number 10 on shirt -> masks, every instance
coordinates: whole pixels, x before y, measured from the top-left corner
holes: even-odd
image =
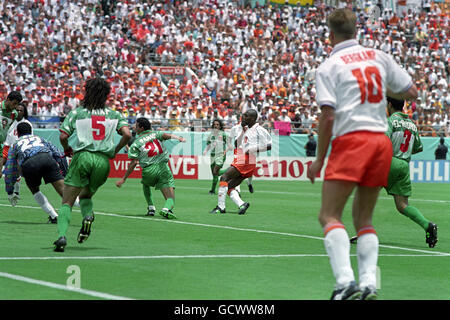
[[[367,66],[363,71],[359,68],[353,69],[352,72],[353,76],[357,79],[359,85],[361,96],[361,104],[365,104],[366,100],[370,103],[379,103],[383,99],[382,84],[380,72],[376,66]],[[373,91],[376,84],[376,92]],[[373,77],[375,77],[375,85],[374,82]]]

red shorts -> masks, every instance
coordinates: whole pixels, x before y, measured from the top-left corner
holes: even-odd
[[[389,172],[393,153],[392,144],[389,138],[383,133],[363,131],[358,131],[346,134],[333,140],[332,147],[325,173],[324,180],[341,180],[357,182],[359,185],[371,187],[382,186],[387,186]]]
[[[256,168],[256,160],[254,156],[246,154],[243,154],[242,150],[238,149],[235,149],[234,153],[235,155],[234,159],[231,165],[232,166],[236,168],[241,174],[243,178],[247,178],[252,177]]]

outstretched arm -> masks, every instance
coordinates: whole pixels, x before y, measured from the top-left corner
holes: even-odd
[[[125,182],[126,180],[129,176],[134,170],[136,166],[138,163],[138,159],[132,159],[132,160],[125,174],[120,180],[116,181],[116,186],[120,188]]]
[[[172,134],[169,133],[165,133],[162,135],[162,139],[165,140],[173,139],[177,140],[181,142],[185,142],[186,141],[185,138]]]

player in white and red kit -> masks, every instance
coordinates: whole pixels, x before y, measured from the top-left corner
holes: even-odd
[[[239,123],[231,128],[229,134],[228,141],[228,145],[234,146],[233,147],[234,155],[236,155],[238,151],[237,152],[238,149],[236,145],[237,141],[237,138],[242,134],[243,130],[241,123]],[[246,178],[245,180],[248,186],[249,192],[252,193],[254,192],[253,183],[252,185],[253,177],[253,176]],[[240,186],[238,186],[235,188],[239,193],[240,191]],[[224,171],[219,171],[219,173],[227,172],[226,171],[228,168],[227,169],[223,169]]]
[[[249,203],[242,200],[239,194],[234,188],[240,185],[243,180],[249,177],[252,177],[256,167],[256,157],[259,152],[263,152],[271,149],[271,137],[267,130],[263,128],[256,122],[258,115],[255,110],[249,109],[243,114],[241,124],[243,129],[240,135],[237,137],[235,157],[231,165],[224,174],[220,177],[218,196],[218,205],[210,213],[225,213],[225,201],[227,193],[233,201],[239,208],[238,214],[244,214],[249,207]]]
[[[313,183],[315,178],[322,168],[332,135],[335,136],[325,172],[319,221],[324,231],[324,242],[336,281],[331,299],[377,299],[376,270],[378,254],[378,239],[372,223],[372,216],[380,188],[387,185],[388,176],[392,155],[392,145],[389,139],[384,133],[387,129],[386,104],[386,95],[399,99],[416,99],[417,90],[408,74],[396,64],[392,57],[381,51],[360,46],[355,39],[356,31],[356,15],[348,9],[338,9],[329,15],[327,20],[330,31],[330,42],[333,48],[329,58],[320,65],[316,73],[316,82],[317,102],[321,108],[319,127],[317,157],[308,170],[308,177]],[[353,270],[350,261],[350,247],[349,238],[341,219],[344,207],[350,195],[356,187],[352,209],[353,223],[358,235],[357,251],[359,275],[359,286],[355,281]]]

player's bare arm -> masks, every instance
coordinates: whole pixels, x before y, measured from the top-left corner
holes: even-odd
[[[311,165],[308,169],[307,176],[313,184],[315,179],[315,178],[322,168],[328,149],[332,135],[332,131],[334,120],[335,113],[333,108],[329,106],[325,105],[321,109],[321,115],[319,119],[319,127],[318,140],[317,155],[316,159]]]
[[[126,180],[129,176],[134,170],[138,163],[138,159],[132,159],[132,160],[126,172],[122,178],[115,183],[118,188],[119,186],[119,188],[124,184]]]
[[[129,141],[132,137],[132,135],[130,131],[128,126],[124,126],[120,128],[119,133],[120,134],[122,135],[121,139],[115,149],[115,155],[123,148],[127,145]]]
[[[175,135],[167,133],[164,133],[162,137],[164,139],[162,140],[167,140],[171,139],[178,140],[180,142],[184,142],[186,141],[185,138]]]
[[[69,136],[67,133],[63,132],[61,132],[60,137],[60,142],[63,148],[65,156],[71,157],[73,155],[73,151],[69,144],[68,139],[69,141]]]
[[[413,83],[412,85],[409,89],[405,91],[400,93],[396,93],[392,92],[389,88],[387,88],[386,95],[389,97],[399,100],[413,100],[417,99],[418,95],[417,88]]]

